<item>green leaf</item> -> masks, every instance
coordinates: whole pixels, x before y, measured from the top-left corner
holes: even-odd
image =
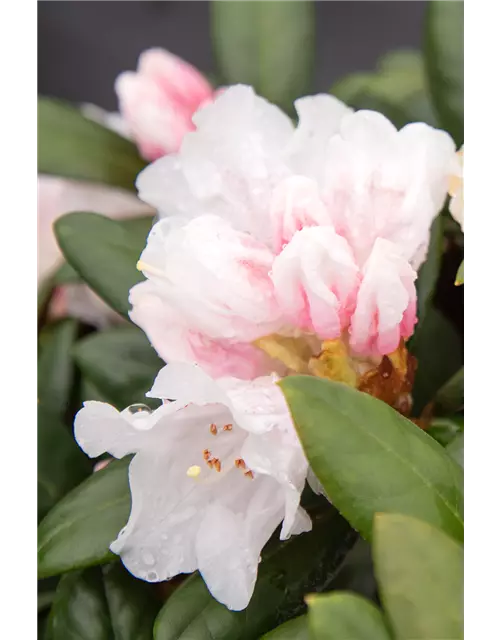
[[[151,389],[154,380],[160,369],[164,366],[164,362],[157,356],[143,332],[135,326],[129,325],[105,330],[91,335],[78,342],[73,351],[74,356],[79,367],[87,379],[114,404],[121,410],[134,402],[145,402],[144,394]]]
[[[229,2],[211,2],[212,40],[214,44],[214,51],[224,84],[244,83],[253,86],[257,93],[290,112],[294,100],[308,92],[312,75],[315,21],[313,2],[306,0],[279,2],[255,2],[251,1]]]
[[[324,589],[333,578],[342,559],[353,541],[353,533],[346,523],[331,507],[327,513],[317,518],[310,533],[294,536],[286,542],[277,545],[269,544],[264,551],[254,594],[246,610],[239,612],[231,611],[212,598],[201,577],[197,573],[183,583],[171,596],[161,611],[155,624],[155,640],[234,640],[252,640],[283,622],[304,611],[303,597],[307,592]]]
[[[38,572],[39,578],[51,576],[77,569],[108,562],[116,558],[109,550],[109,546],[126,523],[130,512],[130,493],[128,483],[128,466],[130,459],[126,458],[120,461],[113,461],[105,468],[95,473],[62,499],[48,514],[40,524],[38,532]]]
[[[53,282],[54,286],[61,286],[71,284],[78,284],[82,283],[82,280],[78,273],[65,261],[56,271],[53,277]]]
[[[72,360],[70,351],[78,335],[78,323],[71,319],[65,319],[53,325],[47,326],[41,333],[39,337],[38,382],[38,398],[39,406],[45,410],[53,412],[57,416],[62,416],[69,408],[70,393],[72,388],[74,376],[74,364]]]
[[[272,631],[262,636],[261,640],[309,640],[310,637],[308,627],[307,615],[302,615],[287,622],[279,626]]]
[[[414,404],[413,408],[414,414],[419,416],[426,404],[433,400],[439,390],[460,368],[463,364],[463,342],[450,322],[441,313],[431,306],[427,312],[423,322],[418,324],[416,332],[409,344],[409,349],[416,358],[418,363],[412,395]]]
[[[79,448],[70,433],[55,415],[39,406],[37,420],[37,451],[38,455],[37,470],[38,491],[37,495],[38,515],[39,520],[65,495],[86,477],[91,472],[91,465],[88,459]]]
[[[462,367],[444,384],[438,392],[435,399],[435,413],[448,414],[455,413],[462,410],[464,405],[464,368]]]
[[[48,623],[48,633],[51,640],[66,640],[73,638],[80,640],[109,640],[114,637],[105,599],[101,576],[98,570],[83,572],[77,572],[65,575],[59,582]]]
[[[331,88],[330,93],[356,109],[370,109],[382,112],[387,117],[399,128],[410,122],[421,121],[435,126],[435,117],[428,93],[423,58],[419,52],[402,50],[392,52],[383,56],[378,62],[376,71],[372,73],[356,73],[341,79]]]
[[[448,453],[463,469],[464,465],[464,433],[462,432],[457,435],[446,447]]]
[[[464,421],[462,416],[455,416],[452,418],[434,418],[431,423],[431,425],[425,430],[428,434],[442,445],[445,446],[451,442],[455,438],[457,434],[464,430]]]
[[[130,288],[144,279],[142,275],[136,268],[136,263],[146,243],[146,238],[152,225],[152,218],[148,216],[135,221],[116,221],[95,213],[71,213],[63,216],[56,221],[54,228],[60,247],[68,262],[89,286],[112,308],[128,319],[128,297]]]
[[[119,564],[114,564],[103,567],[103,580],[105,593],[115,640],[152,640],[154,620],[160,608],[161,604],[154,591],[154,586],[149,583],[136,579]]]
[[[326,594],[310,596],[307,599],[309,609],[308,616],[311,635],[314,640],[391,640],[385,621],[380,611],[372,603],[356,594],[347,592],[335,592]]]
[[[284,379],[279,383],[285,394],[301,441],[310,464],[333,504],[366,539],[371,539],[373,518],[376,512],[397,511],[416,516],[440,527],[454,537],[463,540],[463,470],[451,460],[442,447],[415,425],[380,400],[342,384],[308,376],[292,376]]]
[[[385,610],[390,620],[396,640],[460,640],[463,636],[463,549],[457,542],[427,523],[399,514],[378,514],[374,526],[374,556],[377,577]]]
[[[66,103],[43,97],[38,97],[38,172],[76,179],[102,183],[135,191],[135,180],[138,173],[145,167],[145,163],[140,157],[134,145],[114,132],[84,117],[78,109]]]
[[[440,270],[443,244],[443,238],[444,226],[443,217],[439,215],[434,220],[431,227],[430,240],[426,259],[419,269],[416,283],[418,307],[417,310],[417,316],[420,323],[424,321],[425,316],[431,305]]]
[[[463,143],[464,105],[463,107],[464,89],[464,3],[460,1],[448,2],[434,0],[428,3],[425,30],[425,59],[429,85],[431,94],[440,124],[444,129],[450,132],[459,146]]]
[[[464,260],[462,260],[462,261],[457,272],[455,280],[455,284],[456,286],[460,286],[464,284]]]

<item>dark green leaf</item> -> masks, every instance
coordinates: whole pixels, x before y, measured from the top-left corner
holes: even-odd
[[[464,284],[464,262],[462,259],[462,261],[457,272],[455,280],[455,284],[456,286],[460,286]]]
[[[464,368],[462,367],[443,385],[436,395],[435,404],[435,412],[442,414],[451,414],[462,410],[464,405]]]
[[[370,109],[379,111],[388,117],[397,127],[401,127],[410,122],[420,121],[435,125],[435,118],[429,98],[422,56],[416,51],[396,51],[385,55],[378,61],[377,70],[373,73],[356,73],[343,78],[334,85],[330,91],[335,96],[356,109]]]
[[[463,548],[441,531],[424,522],[398,514],[378,514],[374,527],[374,553],[376,573],[385,609],[397,640],[460,640],[463,636]]]
[[[95,333],[78,342],[73,351],[77,363],[86,378],[92,382],[107,398],[121,410],[134,402],[145,402],[144,394],[149,391],[158,372],[164,366],[164,362],[157,356],[143,332],[135,326],[127,325]]]
[[[456,436],[459,433],[463,430],[464,424],[463,416],[455,416],[451,418],[434,418],[431,423],[431,424],[426,430],[427,433],[442,445],[445,446],[451,442]]]
[[[65,261],[58,269],[55,273],[53,277],[53,285],[58,286],[72,284],[78,284],[82,282],[82,280],[78,273]]]
[[[48,632],[51,640],[68,640],[74,638],[80,640],[109,640],[113,638],[113,633],[107,608],[101,576],[98,570],[71,573],[62,577],[59,583],[49,619],[48,626]]]
[[[312,532],[294,537],[284,543],[274,546],[270,544],[271,549],[264,552],[254,593],[247,610],[240,612],[231,611],[213,599],[200,576],[196,574],[190,578],[174,592],[161,611],[155,624],[155,640],[251,640],[304,611],[303,597],[306,593],[321,590],[330,583],[342,559],[353,540],[352,531],[333,509],[329,509],[327,513],[319,517],[314,523]]]
[[[77,569],[107,562],[117,557],[109,551],[109,546],[126,523],[130,510],[130,493],[128,483],[128,465],[130,460],[127,458],[120,461],[113,461],[105,468],[94,474],[71,492],[52,509],[40,524],[38,534],[38,577],[46,577]]]
[[[448,453],[460,466],[464,467],[464,432],[458,434],[446,447]]]
[[[356,594],[347,592],[335,592],[333,593],[316,595],[307,597],[309,626],[313,640],[392,640],[381,612],[372,603]]]
[[[154,620],[162,604],[154,594],[153,585],[136,579],[119,564],[116,563],[103,567],[103,580],[105,593],[115,640],[152,640]]]
[[[435,0],[428,3],[427,10],[425,33],[425,60],[431,94],[440,125],[452,134],[457,145],[462,145],[463,139],[464,105],[463,107],[464,89],[464,3],[460,1],[446,2]]]
[[[145,163],[140,157],[134,145],[114,132],[84,117],[80,111],[71,105],[56,100],[45,98],[38,98],[38,172],[82,180],[98,182],[135,191],[135,181],[137,174],[144,168]]]
[[[293,100],[307,93],[310,83],[314,51],[314,5],[309,0],[279,2],[275,1],[265,2],[242,1],[238,2],[211,2],[212,33],[216,58],[224,84],[244,83],[253,86],[258,94],[290,111]]]
[[[463,342],[452,325],[439,311],[432,307],[427,312],[423,322],[417,326],[417,330],[410,343],[410,351],[416,356],[418,364],[413,391],[414,415],[420,415],[425,405],[434,399],[438,391],[460,368],[463,364]]]
[[[136,268],[136,263],[146,243],[146,238],[152,223],[152,217],[147,217],[134,221],[118,221],[93,213],[71,213],[63,216],[55,223],[54,228],[60,246],[68,262],[99,296],[121,315],[128,317],[129,306],[128,301],[129,290],[134,285],[143,280],[143,276]]]
[[[71,357],[71,348],[77,337],[78,331],[78,323],[71,319],[66,319],[47,327],[41,332],[39,339],[38,380],[38,398],[39,406],[45,410],[50,411],[57,416],[63,416],[69,406],[69,399],[74,377],[74,364]]]
[[[307,616],[303,615],[293,619],[281,625],[272,631],[262,636],[261,640],[309,640],[310,636],[309,633]]]
[[[419,269],[418,276],[416,283],[418,304],[417,315],[420,323],[423,322],[426,314],[431,305],[434,292],[439,275],[441,263],[444,224],[442,216],[437,216],[433,222],[431,229],[430,242],[426,259]]]
[[[37,470],[38,492],[37,499],[39,520],[69,491],[85,478],[91,470],[91,465],[88,459],[79,448],[70,433],[55,415],[39,406],[37,419],[38,423],[38,436],[37,440],[38,458]]]
[[[119,564],[105,566],[102,573],[96,568],[69,573],[62,577],[56,592],[48,627],[51,640],[67,640],[71,638],[82,640],[152,640],[154,619],[160,605],[151,585],[134,578]]]
[[[334,505],[367,540],[371,538],[374,513],[396,511],[414,515],[434,524],[459,539],[463,539],[463,471],[449,457],[441,446],[415,425],[381,401],[341,383],[305,376],[294,376],[283,379],[280,383],[287,400],[301,441],[312,468]]]
[[[54,599],[55,591],[46,591],[37,594],[37,609],[38,613],[50,607]]]

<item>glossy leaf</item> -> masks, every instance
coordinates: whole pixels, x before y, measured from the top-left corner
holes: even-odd
[[[154,380],[159,371],[165,364],[156,354],[143,332],[135,326],[127,325],[95,333],[77,343],[73,351],[77,363],[86,378],[92,382],[120,410],[135,402],[145,402],[144,394],[151,389]]]
[[[441,531],[424,522],[399,514],[380,514],[376,516],[374,539],[374,556],[377,577],[385,610],[391,624],[396,640],[435,640],[439,639],[460,640],[463,636],[463,548],[455,541]]]
[[[152,217],[146,217],[132,221],[116,221],[95,213],[70,213],[59,218],[54,226],[55,232],[62,251],[69,264],[96,293],[115,310],[123,316],[128,317],[129,304],[128,298],[130,287],[143,280],[143,276],[136,268],[137,261],[146,243],[146,238],[152,225]]]
[[[234,640],[252,640],[283,622],[303,612],[304,608],[303,598],[306,593],[323,589],[331,581],[354,538],[353,532],[347,524],[331,507],[328,512],[315,520],[312,532],[293,537],[284,543],[276,544],[270,543],[264,551],[254,594],[247,609],[241,612],[231,611],[212,598],[201,577],[196,573],[174,592],[161,611],[155,624],[155,640]]]
[[[428,3],[425,30],[425,57],[429,86],[440,125],[452,134],[458,146],[463,142],[464,101],[464,3],[460,1],[446,2],[434,0]]]
[[[114,132],[84,117],[78,109],[64,102],[42,97],[38,97],[38,172],[81,180],[97,182],[135,191],[135,180],[138,173],[145,167],[145,163],[140,157],[134,145]]]
[[[154,620],[161,606],[161,602],[155,592],[155,585],[136,579],[120,564],[115,563],[103,567],[103,583],[113,631],[113,637],[117,640],[152,640]]]
[[[458,539],[463,539],[463,471],[449,457],[441,446],[415,425],[383,402],[343,384],[306,376],[293,376],[282,380],[280,384],[285,394],[301,441],[312,468],[334,505],[367,540],[371,538],[374,513],[395,511],[413,515],[434,524]]]
[[[46,410],[39,406],[37,418],[38,425],[37,434],[37,477],[38,487],[37,496],[38,520],[45,516],[48,511],[65,495],[86,477],[91,471],[91,463],[79,448],[68,430],[53,413]]]
[[[211,2],[212,32],[215,54],[223,83],[228,85],[241,83],[253,86],[258,94],[290,111],[293,100],[309,92],[314,51],[314,3],[305,0],[279,2],[275,1],[265,2],[242,1],[236,2]]]
[[[464,432],[458,434],[446,447],[448,454],[462,467],[464,467]]]
[[[463,416],[454,416],[451,418],[434,418],[429,427],[425,430],[428,434],[442,445],[445,446],[451,442],[464,428],[464,421]]]
[[[347,592],[334,592],[326,594],[316,595],[307,597],[309,626],[312,640],[392,640],[381,612],[372,603],[356,594]]]
[[[74,365],[71,355],[71,349],[77,337],[78,331],[78,323],[71,319],[65,319],[53,325],[47,326],[41,333],[39,337],[38,382],[38,405],[45,410],[53,412],[57,416],[62,416],[69,409],[69,402],[74,376]]]
[[[433,400],[439,390],[463,365],[463,341],[449,321],[441,313],[431,306],[427,312],[423,322],[417,326],[417,330],[409,345],[410,350],[417,359],[418,365],[412,394],[414,404],[413,409],[414,415],[419,416],[426,405]]]
[[[463,410],[464,402],[464,368],[462,367],[443,385],[436,395],[435,404],[435,412],[442,414],[451,414]]]
[[[427,88],[423,58],[418,52],[401,50],[392,52],[383,56],[378,62],[376,71],[372,73],[363,72],[352,74],[341,79],[331,88],[330,93],[356,109],[369,109],[379,111],[388,117],[397,127],[401,127],[410,122],[421,121],[435,126],[435,119]]]
[[[47,631],[51,640],[67,640],[71,638],[78,638],[78,640],[109,640],[113,638],[113,632],[107,608],[101,576],[98,570],[83,572],[76,572],[65,575],[59,582],[49,619]]]
[[[310,640],[308,625],[307,615],[303,615],[286,622],[270,632],[262,636],[261,640]]]
[[[444,225],[442,216],[437,216],[433,222],[431,228],[429,245],[426,259],[419,269],[416,283],[417,293],[417,316],[420,324],[424,321],[425,316],[431,305],[441,266],[441,259],[443,247],[443,237]]]
[[[127,458],[120,461],[113,461],[105,468],[95,473],[72,491],[52,509],[40,524],[38,534],[38,573],[40,578],[56,575],[73,570],[104,563],[117,558],[109,550],[109,546],[126,523],[130,510],[130,494],[128,482],[128,465],[130,460]]]

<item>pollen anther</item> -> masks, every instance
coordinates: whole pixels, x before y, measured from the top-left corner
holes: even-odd
[[[205,461],[207,461],[209,460],[211,456],[211,452],[207,449],[206,448],[203,452],[203,456]]]
[[[224,424],[223,430],[226,431],[231,431],[233,427],[233,425],[231,424],[226,424],[225,426]]]
[[[249,470],[245,472],[244,475],[249,478],[252,479],[254,478],[254,475],[252,471],[250,470]]]
[[[243,459],[242,458],[239,458],[235,459],[235,464],[236,468],[246,469],[246,465]]]
[[[213,435],[217,435],[217,428],[216,424],[212,423],[210,426],[210,431],[212,434]]]

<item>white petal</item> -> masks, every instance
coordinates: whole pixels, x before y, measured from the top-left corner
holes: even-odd
[[[192,403],[202,405],[212,403],[227,403],[227,397],[219,385],[198,366],[186,363],[171,363],[160,370],[150,392],[146,396],[166,400],[176,400],[180,405]]]
[[[353,111],[343,103],[329,94],[319,94],[301,98],[294,103],[299,117],[299,123],[287,150],[291,165],[294,171],[313,178],[318,179],[324,174],[324,158],[328,142],[332,136],[339,131],[342,119]]]
[[[118,458],[139,450],[144,444],[147,431],[153,428],[160,416],[159,413],[146,411],[138,413],[131,413],[127,410],[120,412],[109,404],[95,401],[87,401],[76,415],[74,425],[75,438],[81,448],[91,457],[96,457],[106,452]]]

